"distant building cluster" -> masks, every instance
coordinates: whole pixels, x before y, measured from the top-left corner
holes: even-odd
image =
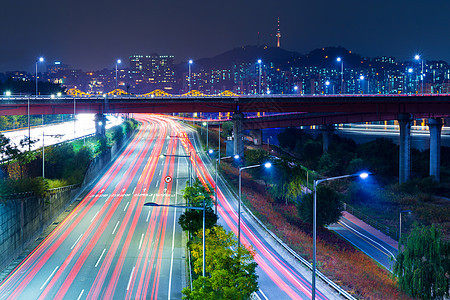
[[[250,61],[246,55],[236,56],[227,60],[220,58],[199,62],[175,64],[173,55],[133,55],[129,57],[128,68],[124,63],[117,65],[117,69],[104,69],[99,71],[83,72],[60,62],[47,66],[46,73],[38,73],[38,79],[60,84],[68,89],[75,88],[85,92],[102,94],[113,90],[117,87],[130,94],[144,94],[159,89],[171,94],[182,94],[194,89],[207,94],[217,94],[227,90],[239,94],[346,94],[450,93],[450,65],[443,61],[428,61],[417,57],[405,62],[400,62],[392,57],[363,58],[342,48],[323,48],[315,50],[306,56],[277,57],[273,55]],[[35,80],[35,75],[23,72],[0,73],[0,80],[4,81],[9,78],[22,81]],[[285,51],[277,47],[272,47],[281,51]],[[264,46],[262,51],[268,47]]]

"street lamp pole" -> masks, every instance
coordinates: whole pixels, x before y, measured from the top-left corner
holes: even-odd
[[[401,210],[399,214],[399,244],[401,243],[401,239],[402,227],[402,213],[406,213],[411,214],[412,211],[410,210]],[[400,251],[400,248],[399,249]]]
[[[316,180],[314,180],[314,186],[313,209],[313,261],[312,268],[313,266],[312,277],[312,299],[315,300],[316,280],[316,241],[317,221],[317,216],[316,218],[317,212],[317,185],[323,182],[328,181],[336,180],[351,177],[355,177],[359,176],[360,178],[365,179],[369,176],[369,173],[359,173],[357,174],[346,175]]]
[[[360,76],[361,88],[361,94],[364,94],[364,79],[365,79],[364,75],[362,75]]]
[[[119,88],[118,87],[118,64],[121,64],[121,59],[118,59],[116,62],[115,69],[116,75],[115,78],[116,76],[115,80],[116,78],[115,82],[116,80],[115,85],[115,89]]]
[[[258,60],[259,68],[259,90],[258,94],[261,94],[261,79],[262,73],[261,75],[262,71],[261,68],[262,60],[260,59]]]
[[[268,162],[264,164],[253,165],[239,168],[239,193],[238,212],[238,250],[240,247],[240,223],[241,215],[240,210],[241,212],[242,190],[242,178],[241,174],[243,170],[263,166],[267,168],[270,168],[272,163]]]
[[[28,143],[29,147],[29,151],[31,151],[31,134],[30,115],[30,97],[28,97],[27,106],[27,111],[28,129],[28,139],[29,137]],[[36,92],[35,96],[37,99],[38,95],[38,63],[44,61],[44,59],[43,57],[39,57],[35,64],[36,71],[35,74]]]
[[[344,88],[344,80],[343,76],[344,70],[343,65],[343,61],[341,57],[339,57],[338,56],[337,61],[341,63],[341,94],[343,94]]]
[[[190,59],[188,63],[189,67],[189,74],[188,83],[189,93],[191,90],[191,66],[193,62],[192,58],[191,61]]]
[[[215,164],[215,169],[216,173],[215,176],[215,184],[214,188],[215,198],[214,196],[215,202],[215,214],[217,214],[218,198],[217,188],[218,174],[218,161],[220,164],[220,160],[232,158],[238,159],[239,157],[238,155],[232,156],[228,156],[220,158],[220,154],[219,153],[219,158],[216,159]]]
[[[191,154],[189,151],[189,155],[185,155],[167,154],[162,154],[161,158],[163,156],[175,157],[188,158],[189,162],[188,166],[189,168],[188,172],[189,174],[189,186],[192,186],[191,177],[192,179],[192,167],[191,158]]]
[[[203,201],[203,205],[204,206],[200,207],[187,206],[179,205],[159,204],[152,202],[145,203],[144,206],[161,207],[168,207],[181,208],[197,210],[203,210],[203,229],[202,238],[203,242],[202,243],[203,253],[202,257],[203,261],[202,275],[204,278],[206,274],[205,253],[206,248],[205,245],[205,220],[206,218],[205,214],[206,208],[206,204],[204,200]]]
[[[415,55],[415,60],[419,61],[420,59],[421,63],[421,93],[423,96],[423,82],[424,76],[423,69],[424,65],[423,62],[423,58],[420,57],[420,55]]]

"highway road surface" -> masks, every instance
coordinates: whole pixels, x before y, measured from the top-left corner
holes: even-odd
[[[195,175],[205,184],[213,185],[213,179],[202,159],[196,152],[195,141],[181,124],[162,116],[148,115],[137,115],[143,126],[124,151],[87,194],[80,203],[57,228],[36,247],[0,285],[0,299],[182,299],[181,289],[186,286],[185,241],[180,227],[177,222],[182,209],[162,207],[143,207],[144,203],[151,201],[162,204],[184,204],[181,194],[189,175],[188,163],[192,164]],[[289,255],[263,231],[259,228],[251,217],[242,213],[241,236],[243,245],[252,245],[255,250],[260,289],[254,297],[262,299],[311,299],[311,273]],[[237,233],[237,201],[223,184],[219,184],[219,208],[220,224]],[[319,280],[317,284],[317,299],[340,299],[339,295]],[[190,158],[173,156],[185,156],[190,153]]]

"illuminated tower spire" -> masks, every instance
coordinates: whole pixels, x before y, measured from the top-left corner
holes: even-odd
[[[280,47],[281,31],[280,33],[280,23],[279,18],[278,16],[277,32],[276,36],[277,38],[277,47]]]

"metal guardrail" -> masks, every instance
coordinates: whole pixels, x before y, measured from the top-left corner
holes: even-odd
[[[277,242],[288,251],[288,252],[312,271],[312,264],[299,255],[263,224],[247,207],[244,203],[241,203],[242,206],[246,211],[265,231]],[[349,293],[334,282],[321,272],[316,269],[316,275],[341,295],[347,299],[354,300],[358,300]],[[234,194],[234,191],[230,190],[233,194]]]
[[[264,230],[277,242],[283,247],[293,256],[307,267],[312,271],[312,264],[299,255],[279,238],[262,223],[251,211],[244,203],[240,203],[244,209]],[[316,275],[341,295],[347,299],[354,300],[358,300],[349,293],[334,282],[321,272],[316,269]],[[222,181],[230,192],[231,192],[237,200],[239,198],[234,190],[229,186],[227,181],[225,180],[219,174],[219,181]],[[203,155],[202,159],[206,158],[210,161],[209,156]],[[211,164],[209,164],[211,167],[212,168]]]

